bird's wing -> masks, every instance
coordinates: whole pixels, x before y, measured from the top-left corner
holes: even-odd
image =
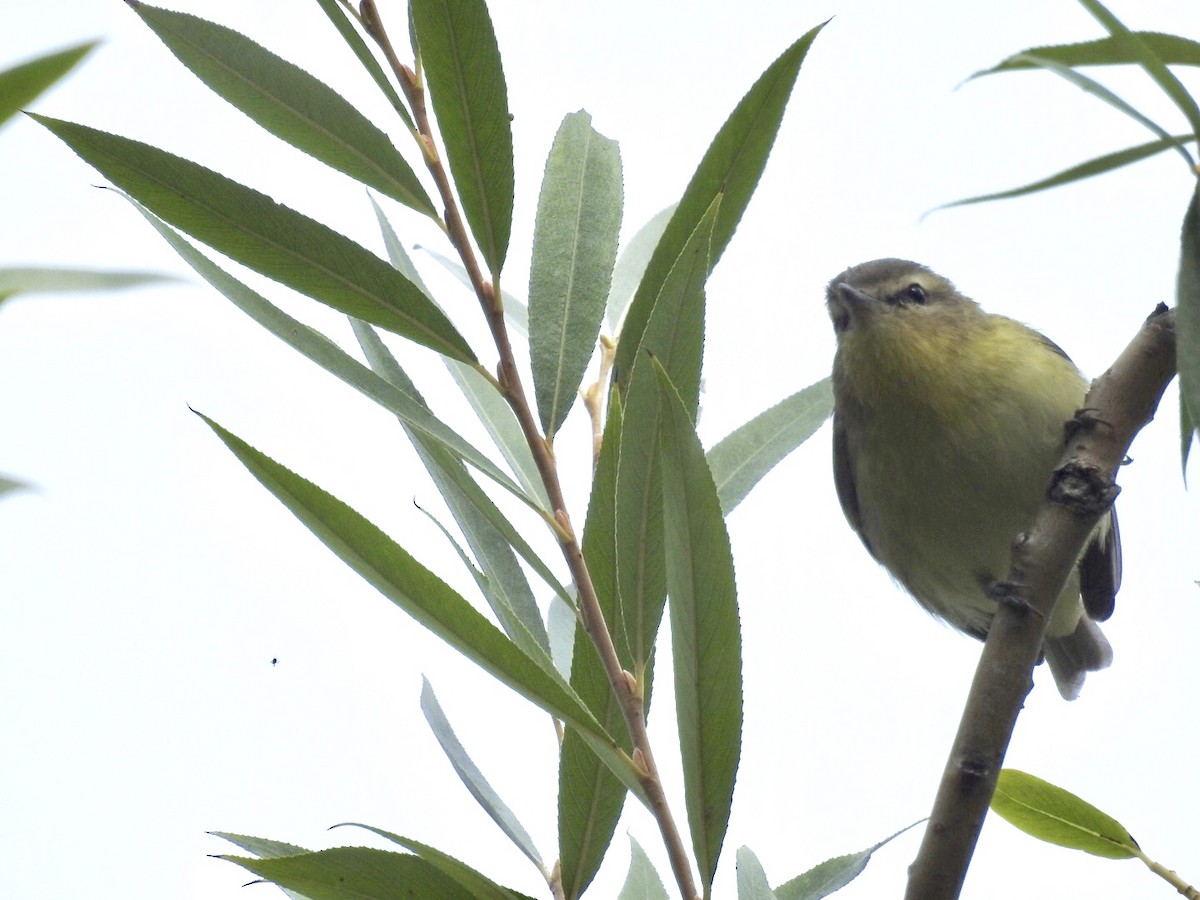
[[[836,491],[846,519],[862,540],[864,545],[874,558],[878,558],[866,537],[862,525],[861,513],[849,447],[849,439],[844,422],[835,410],[833,418],[833,470]]]
[[[1112,615],[1115,605],[1115,596],[1120,587],[1122,576],[1122,566],[1120,538],[1115,509],[1110,509],[1108,527],[1096,532],[1089,543],[1079,564],[1081,594],[1088,616],[1095,621],[1105,621]]]

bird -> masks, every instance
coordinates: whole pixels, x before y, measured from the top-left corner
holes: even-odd
[[[888,258],[852,266],[828,282],[826,297],[837,343],[833,366],[833,471],[836,490],[845,517],[868,551],[927,611],[969,636],[985,639],[996,606],[988,590],[1007,575],[1014,538],[1030,528],[1065,444],[1066,425],[1083,405],[1089,384],[1062,349],[1039,332],[1010,318],[988,313],[930,268],[912,261]],[[1097,624],[1112,615],[1121,579],[1120,539],[1115,510],[1110,508],[1095,528],[1048,620],[1042,651],[1061,696],[1077,699],[1087,673],[1110,666],[1113,650]]]

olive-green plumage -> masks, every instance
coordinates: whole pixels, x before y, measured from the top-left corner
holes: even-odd
[[[844,513],[870,553],[930,612],[973,637],[985,637],[995,606],[986,589],[1008,573],[1013,538],[1030,526],[1063,448],[1065,425],[1082,405],[1089,385],[1056,344],[1014,320],[987,313],[929,268],[905,260],[881,259],[850,268],[829,282],[827,300],[838,343],[834,364],[834,475]],[[1087,672],[1109,666],[1113,651],[1095,623],[1109,617],[1120,580],[1120,548],[1114,513],[1104,517],[1058,601],[1048,624],[1044,651],[1059,690],[1066,699],[1076,698]]]

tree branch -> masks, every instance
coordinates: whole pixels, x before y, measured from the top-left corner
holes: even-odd
[[[906,900],[955,900],[959,895],[1023,701],[1029,690],[1049,615],[1091,532],[1116,495],[1115,475],[1138,431],[1151,420],[1167,384],[1176,373],[1174,313],[1160,304],[1112,367],[1093,383],[1082,409],[1076,415],[1063,457],[1030,532],[1016,538],[1009,578],[997,588],[998,609],[992,621],[918,855],[910,869]]]
[[[528,401],[508,332],[499,287],[485,280],[474,253],[445,167],[437,151],[425,103],[424,88],[418,73],[402,64],[395,53],[373,0],[362,0],[360,8],[363,25],[380,47],[393,70],[412,109],[423,156],[443,202],[446,233],[462,260],[488,323],[499,357],[498,384],[519,422],[551,502],[552,526],[578,593],[578,615],[599,656],[612,689],[619,702],[631,738],[635,770],[662,836],[683,899],[698,900],[690,862],[683,839],[670,811],[648,737],[640,686],[622,667],[567,510],[553,451],[540,431],[538,421]],[[551,889],[562,890],[552,882]]]

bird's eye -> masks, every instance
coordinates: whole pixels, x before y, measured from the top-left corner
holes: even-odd
[[[902,292],[904,300],[915,303],[924,304],[927,300],[927,295],[925,289],[918,283],[912,283]]]

